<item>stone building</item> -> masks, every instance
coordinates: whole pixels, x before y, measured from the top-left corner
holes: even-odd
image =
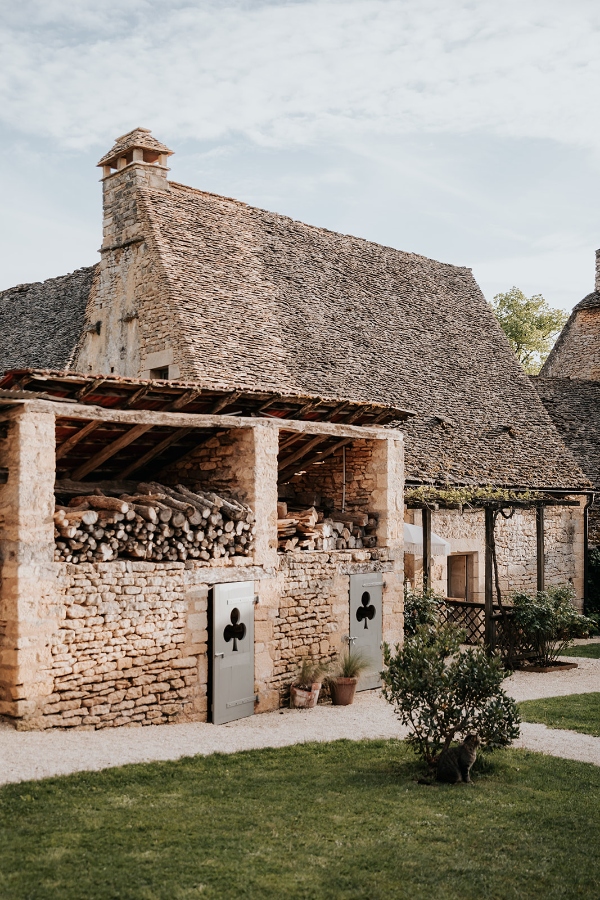
[[[535,493],[538,507],[548,507],[540,545],[540,513],[520,503],[511,520],[498,521],[496,547],[502,588],[535,588],[543,561],[548,581],[572,581],[582,597],[583,505],[589,482],[560,439],[530,380],[524,375],[470,271],[313,226],[167,180],[169,149],[143,128],[122,136],[102,159],[103,237],[99,264],[41,284],[21,285],[0,294],[0,474],[0,557],[2,565],[0,628],[0,711],[25,727],[89,727],[205,718],[212,708],[213,721],[276,707],[303,655],[330,658],[371,627],[357,603],[373,603],[381,639],[401,640],[404,568],[418,582],[423,558],[403,554],[403,521],[424,526],[424,549],[432,528],[450,543],[450,556],[424,560],[427,580],[473,603],[485,594],[486,512],[477,508],[420,510],[418,489],[481,488]],[[75,493],[136,478],[220,492],[253,508],[257,529],[252,556],[161,562],[125,559],[67,562],[54,559],[54,495],[76,482]],[[373,539],[358,547],[352,534],[340,549],[282,549],[277,539],[277,498],[369,518]],[[219,693],[219,614],[230,603],[245,604],[252,684],[228,700]],[[414,499],[404,508],[404,486]]]
[[[600,249],[596,254],[596,270],[595,289],[576,305],[538,376],[533,379],[537,391],[561,437],[589,479],[596,493],[589,501],[586,524],[590,546],[600,547],[600,504],[596,498],[600,487]]]

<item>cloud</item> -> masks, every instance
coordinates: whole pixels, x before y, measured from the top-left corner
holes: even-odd
[[[600,125],[594,111],[600,80],[600,7],[590,0],[502,0],[307,0],[303,2],[169,2],[153,0],[90,0],[30,0],[7,9],[0,37],[0,120],[12,130],[51,139],[66,147],[84,150],[140,123],[166,139],[222,140],[236,134],[266,147],[300,146],[323,141],[351,143],[372,134],[397,135],[428,132],[465,135],[473,132],[511,138],[551,139],[600,151]]]

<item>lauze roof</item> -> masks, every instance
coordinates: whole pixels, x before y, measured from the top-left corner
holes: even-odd
[[[600,382],[586,379],[538,377],[533,380],[539,394],[562,438],[596,489],[600,489]]]
[[[140,189],[139,208],[145,220],[148,248],[159,256],[170,309],[174,310],[186,380],[292,395],[317,395],[415,410],[417,416],[401,426],[406,436],[406,475],[408,480],[560,488],[587,487],[587,481],[558,436],[528,377],[523,373],[470,270],[300,223],[289,218],[170,182],[167,190]],[[36,287],[32,304],[8,291],[0,296],[0,311],[9,333],[0,337],[0,368],[30,366],[54,368],[67,366],[83,322],[83,300],[93,277],[93,268]],[[56,355],[50,359],[44,332],[55,334]],[[22,334],[22,317],[31,322],[30,309],[35,310],[30,333]],[[46,284],[50,296],[60,298],[46,306],[42,299]]]

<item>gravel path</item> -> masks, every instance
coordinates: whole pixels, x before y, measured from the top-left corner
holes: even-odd
[[[311,711],[283,710],[247,718],[222,726],[201,723],[79,731],[17,732],[9,724],[0,724],[0,784],[64,774],[84,770],[95,770],[132,763],[177,759],[183,756],[221,752],[227,753],[264,747],[279,747],[307,741],[326,741],[344,738],[351,739],[404,737],[406,733],[399,725],[389,705],[377,691],[360,693],[351,707],[320,706]],[[517,700],[600,691],[600,660],[577,658],[579,668],[563,672],[540,674],[518,672],[505,682],[508,692]],[[521,737],[516,746],[600,765],[600,738],[567,731],[550,730],[543,725],[524,723]]]

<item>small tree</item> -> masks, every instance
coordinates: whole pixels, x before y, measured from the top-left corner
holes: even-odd
[[[384,644],[383,694],[393,706],[401,722],[409,728],[408,740],[433,769],[442,750],[449,747],[452,741],[469,733],[478,733],[482,747],[489,749],[508,745],[518,737],[520,720],[515,703],[500,686],[506,675],[499,658],[487,656],[483,648],[460,650],[463,634],[453,626],[447,625],[435,630],[424,625],[393,650]]]
[[[404,597],[404,636],[411,636],[415,634],[419,626],[424,625],[433,627],[438,626],[445,598],[437,594],[432,590],[424,589],[420,592],[416,592],[405,586]]]
[[[548,355],[556,337],[568,319],[566,312],[551,308],[542,295],[535,295],[529,298],[519,289],[513,286],[509,291],[495,295],[492,304],[497,318],[524,370],[531,374],[537,374]]]
[[[575,595],[573,586],[569,585],[548,588],[533,595],[517,592],[513,597],[513,621],[521,633],[523,643],[531,646],[535,652],[536,662],[542,666],[549,666],[572,642],[574,638],[587,635],[593,626],[593,622],[577,612],[573,606]]]

